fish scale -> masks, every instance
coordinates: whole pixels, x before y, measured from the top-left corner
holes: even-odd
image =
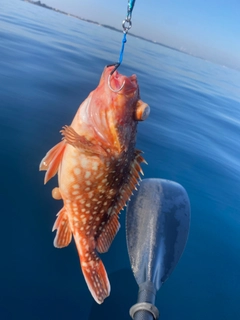
[[[104,69],[99,85],[80,106],[70,126],[64,126],[61,132],[63,140],[50,150],[43,159],[40,165],[40,170],[45,170],[45,183],[57,173],[59,186],[53,189],[52,194],[54,198],[63,200],[63,207],[58,214],[52,230],[57,230],[53,245],[58,248],[66,247],[74,237],[80,260],[81,268],[90,292],[97,303],[102,303],[110,293],[110,285],[105,268],[98,254],[107,252],[120,226],[118,219],[120,212],[126,204],[138,182],[142,171],[140,164],[145,161],[141,155],[141,151],[135,149],[137,122],[145,119],[149,111],[148,105],[142,102],[139,97],[139,91],[136,76],[127,77],[119,74],[117,71],[111,76],[112,67]],[[112,90],[113,86],[122,87],[121,91]],[[109,79],[113,81],[109,88]],[[120,83],[124,83],[123,88]]]

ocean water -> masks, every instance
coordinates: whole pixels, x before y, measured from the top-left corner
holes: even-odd
[[[44,187],[43,182],[43,173],[38,172],[39,163],[47,151],[60,140],[59,130],[62,126],[70,123],[79,105],[96,86],[104,66],[117,60],[121,44],[122,34],[17,0],[5,1],[0,4],[0,102],[1,220],[2,231],[0,273],[0,320],[92,319],[129,319],[128,310],[136,302],[138,289],[131,271],[126,246],[124,222],[126,218],[121,214],[121,228],[108,253],[102,256],[112,287],[111,296],[100,306],[93,301],[82,276],[74,243],[62,250],[55,249],[52,244],[54,234],[50,233],[57,213],[63,204],[51,198],[51,191],[58,181],[54,178]],[[239,146],[240,118],[240,72],[129,36],[120,72],[129,75],[137,73],[142,100],[151,105],[151,116],[144,122],[139,124],[137,147],[143,151],[149,166],[144,166],[145,178],[155,177],[173,180],[183,185],[189,195],[192,213],[189,239],[182,258],[171,276],[158,293],[156,303],[163,320],[213,320],[240,319],[239,299],[240,295],[240,150]]]

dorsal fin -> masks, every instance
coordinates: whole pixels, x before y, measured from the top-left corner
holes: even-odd
[[[45,175],[44,184],[46,184],[57,172],[62,159],[63,155],[66,145],[64,141],[62,141],[56,145],[51,149],[48,151],[46,155],[42,160],[40,164],[40,171],[47,171]]]
[[[104,226],[96,242],[96,248],[99,253],[102,253],[107,252],[112,242],[120,227],[120,224],[118,220],[118,216],[117,214],[113,214],[108,223]]]
[[[52,231],[57,230],[57,232],[54,241],[54,246],[57,248],[62,248],[68,246],[71,241],[72,237],[72,233],[70,227],[66,210],[64,209],[66,208],[62,208],[58,214],[57,213],[57,218],[54,224]]]
[[[129,199],[132,194],[132,192],[136,187],[136,185],[140,179],[140,173],[144,174],[140,166],[141,162],[146,162],[141,155],[142,152],[138,150],[135,150],[135,157],[131,163],[130,172],[129,176],[126,182],[121,189],[117,200],[111,212],[111,217],[108,223],[103,228],[96,241],[96,248],[99,253],[107,252],[114,238],[120,227],[120,224],[118,220],[118,215],[121,210]]]
[[[132,162],[130,166],[130,171],[129,176],[126,182],[122,187],[120,191],[120,196],[119,194],[118,200],[114,207],[115,212],[119,213],[123,208],[131,196],[133,191],[135,190],[139,180],[140,180],[140,172],[143,176],[143,172],[140,165],[142,162],[147,163],[141,155],[142,151],[138,150],[135,150],[135,157]]]

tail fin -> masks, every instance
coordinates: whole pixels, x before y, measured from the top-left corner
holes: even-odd
[[[110,284],[108,278],[107,273],[103,264],[100,258],[96,255],[95,251],[89,251],[84,253],[84,254],[85,255],[80,257],[81,265],[85,280],[92,295],[96,302],[100,304],[104,301],[105,298],[109,296],[110,292]]]

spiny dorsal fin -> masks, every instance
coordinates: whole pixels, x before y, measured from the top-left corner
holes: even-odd
[[[62,208],[58,214],[56,215],[58,216],[54,224],[52,231],[57,230],[57,232],[54,241],[54,246],[57,248],[62,248],[68,246],[71,241],[72,237],[72,233],[70,228],[67,214],[65,208]]]
[[[120,224],[118,220],[118,215],[121,210],[129,199],[132,194],[132,191],[137,187],[135,187],[140,179],[140,173],[144,174],[143,173],[139,163],[145,162],[144,158],[141,155],[142,152],[138,150],[135,150],[135,157],[132,162],[129,176],[126,182],[121,189],[118,199],[111,212],[111,217],[109,221],[106,225],[102,230],[96,241],[96,248],[99,253],[107,252],[114,238],[120,227]]]
[[[118,200],[114,208],[117,213],[121,211],[131,196],[134,189],[138,189],[136,187],[137,184],[140,179],[140,172],[143,176],[143,172],[140,165],[142,162],[147,163],[141,155],[142,151],[138,150],[135,150],[135,157],[133,160],[131,164],[129,176],[126,182],[123,186],[120,191],[120,196],[119,194]]]
[[[104,226],[101,232],[101,233],[97,239],[96,244],[96,248],[99,253],[102,253],[107,252],[112,242],[120,227],[120,224],[118,220],[118,216],[117,214],[113,214],[108,223]]]
[[[41,161],[39,170],[42,171],[47,171],[45,175],[44,184],[46,184],[57,172],[60,164],[62,160],[63,155],[66,145],[64,142],[65,141],[62,141],[56,145],[51,149],[47,152],[46,156]]]

